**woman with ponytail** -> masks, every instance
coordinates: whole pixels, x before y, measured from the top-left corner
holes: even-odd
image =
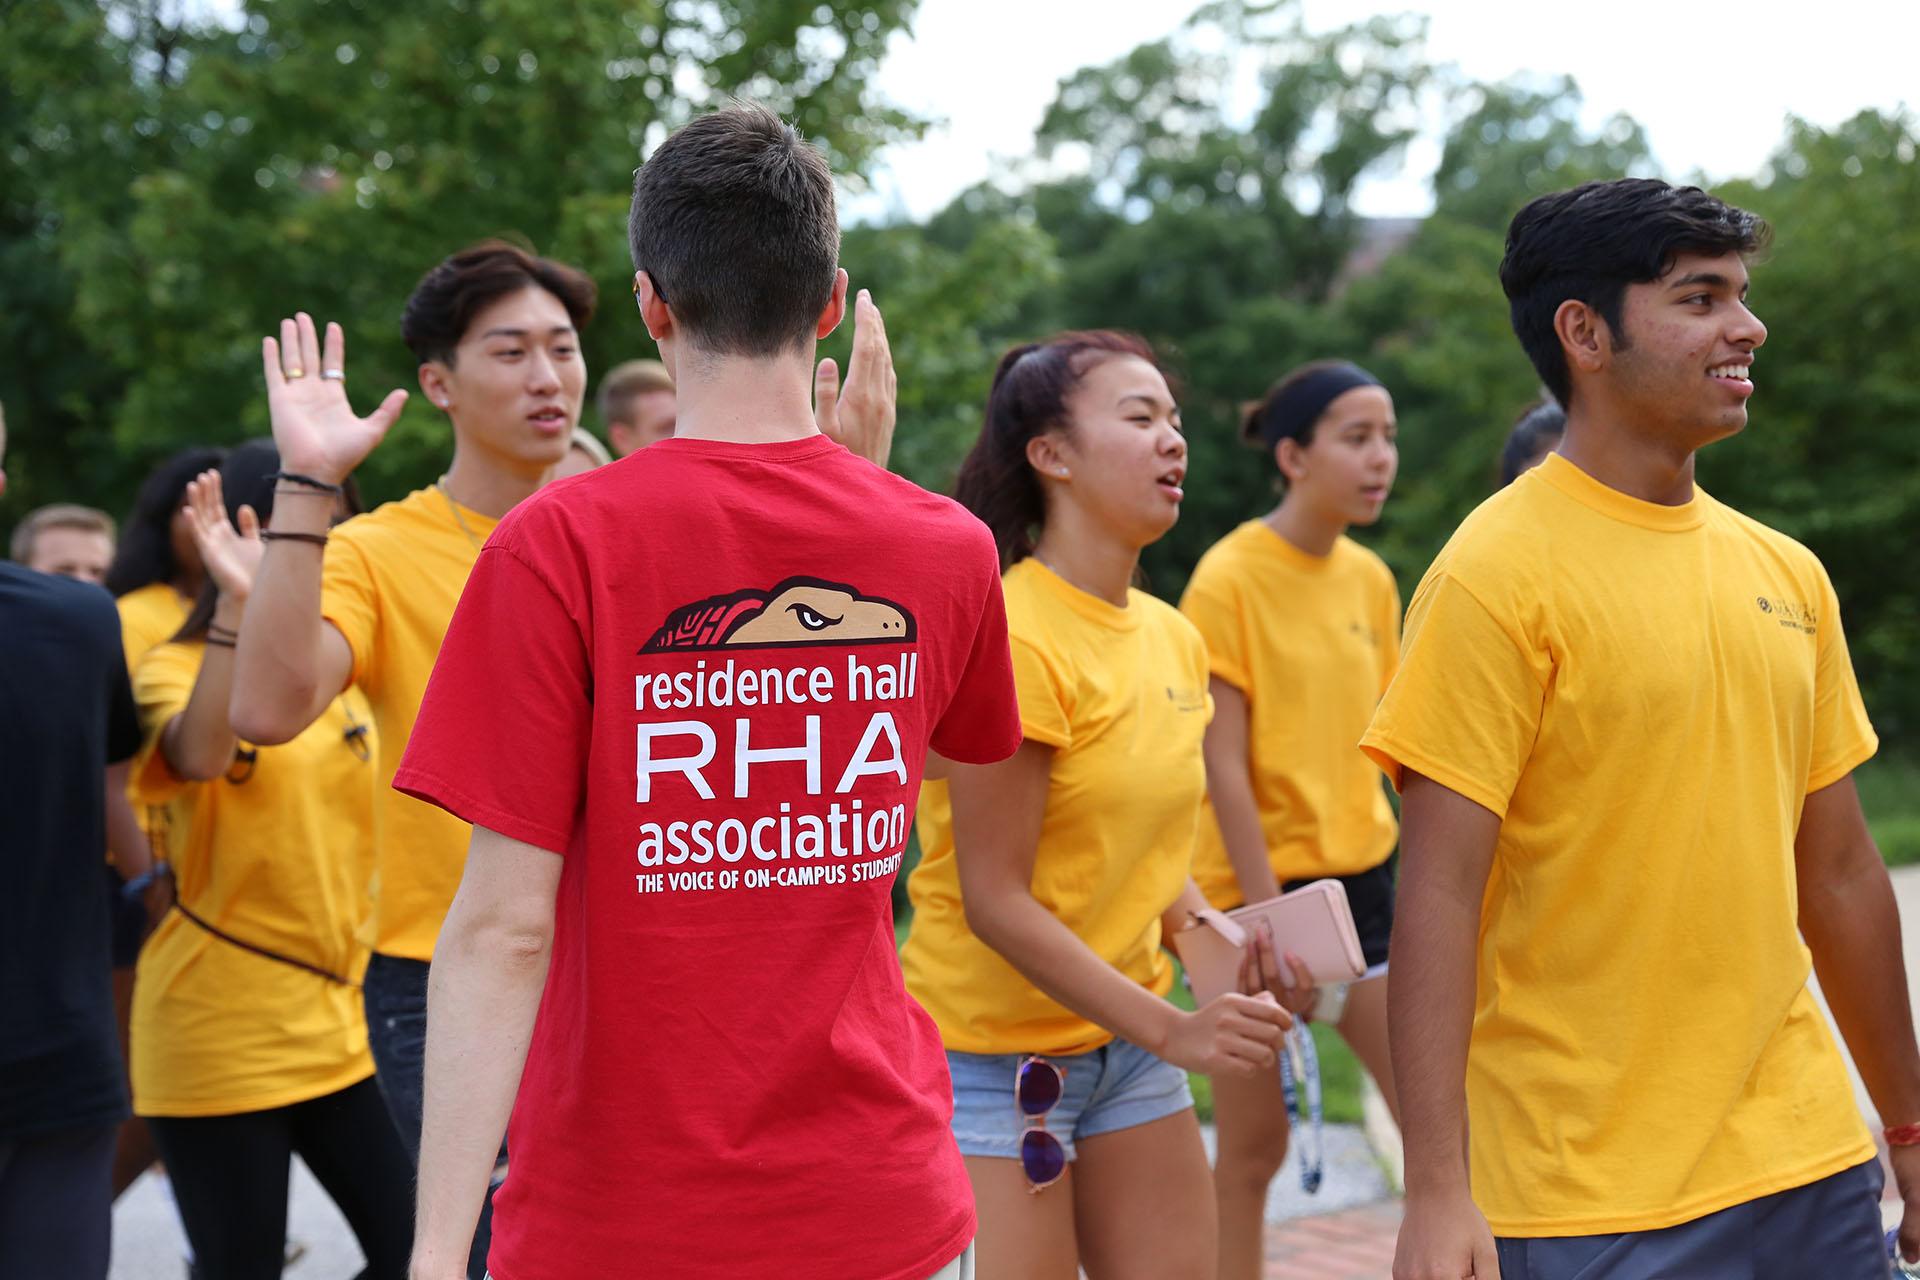
[[[1202,822],[1193,875],[1212,905],[1221,910],[1274,897],[1285,889],[1330,876],[1343,881],[1369,970],[1349,991],[1314,993],[1308,1012],[1332,1022],[1379,1084],[1391,1109],[1396,1101],[1387,1055],[1385,971],[1393,908],[1392,854],[1398,832],[1379,771],[1357,747],[1398,661],[1400,608],[1394,577],[1381,559],[1346,536],[1348,528],[1377,521],[1397,471],[1396,423],[1391,396],[1370,373],[1344,361],[1318,361],[1291,371],[1244,414],[1243,435],[1277,467],[1285,493],[1275,510],[1239,526],[1208,551],[1194,571],[1180,607],[1206,640],[1215,716],[1205,740],[1209,803]],[[1219,1153],[1215,1168],[1223,1280],[1252,1280],[1260,1274],[1266,1190],[1288,1147],[1289,1125],[1280,1079],[1272,1075],[1215,1077]]]
[[[956,497],[992,529],[1002,557],[1011,646],[1025,742],[1009,761],[983,767],[933,762],[918,814],[924,858],[908,886],[916,914],[901,958],[908,987],[939,1024],[954,1081],[954,1129],[978,1202],[979,1274],[1002,1280],[1072,1280],[1076,1275],[1211,1278],[1215,1211],[1185,1071],[1269,1075],[1289,1016],[1263,989],[1278,966],[1264,934],[1241,975],[1241,989],[1188,1014],[1165,1000],[1174,976],[1161,947],[1204,904],[1188,875],[1205,782],[1201,743],[1210,710],[1203,642],[1173,608],[1133,587],[1140,553],[1177,520],[1188,455],[1175,398],[1148,345],[1131,335],[1084,331],[1013,349],[999,362],[979,439],[962,467]]]

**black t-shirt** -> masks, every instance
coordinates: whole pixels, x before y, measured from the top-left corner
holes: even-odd
[[[128,1107],[113,1015],[108,901],[101,891],[100,869],[105,855],[105,766],[131,757],[139,745],[139,730],[113,599],[98,587],[0,562],[0,1140],[118,1120]]]

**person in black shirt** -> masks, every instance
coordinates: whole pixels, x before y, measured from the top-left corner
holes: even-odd
[[[0,1255],[5,1273],[54,1280],[102,1280],[107,1274],[111,1227],[111,1165],[117,1128],[129,1108],[115,1031],[110,982],[109,904],[99,888],[107,843],[107,796],[124,794],[125,766],[140,741],[113,598],[96,586],[0,562],[0,806],[0,1025]],[[0,418],[0,458],[4,453],[4,420]]]

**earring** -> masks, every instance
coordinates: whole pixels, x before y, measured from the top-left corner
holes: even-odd
[[[1067,478],[1070,474],[1069,470],[1063,466],[1057,469],[1056,474],[1062,478]]]

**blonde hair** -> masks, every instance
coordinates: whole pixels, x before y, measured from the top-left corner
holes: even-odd
[[[115,521],[103,511],[76,504],[58,503],[40,507],[28,513],[13,531],[10,547],[11,559],[22,564],[30,559],[35,542],[42,532],[57,528],[70,528],[103,534],[111,543],[116,535]]]
[[[675,389],[673,378],[664,365],[656,360],[637,359],[624,362],[616,366],[605,375],[598,392],[597,405],[603,428],[610,427],[614,422],[627,422],[632,403],[639,395],[662,390],[671,392]]]
[[[586,428],[576,427],[572,432],[570,438],[570,447],[577,448],[588,455],[596,467],[607,465],[612,461],[612,456],[606,446]]]

